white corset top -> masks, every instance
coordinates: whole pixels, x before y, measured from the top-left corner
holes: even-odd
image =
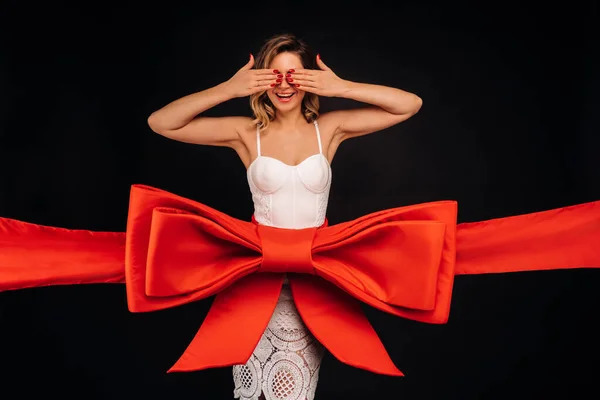
[[[261,155],[260,144],[260,132],[257,126],[257,158],[252,162],[247,171],[247,177],[254,204],[254,216],[258,224],[291,229],[300,229],[322,225],[325,219],[332,174],[328,160],[323,154],[321,139],[318,124],[314,123],[320,152],[303,160],[300,164],[293,166],[274,158]]]

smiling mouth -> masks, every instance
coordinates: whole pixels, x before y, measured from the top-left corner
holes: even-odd
[[[291,93],[276,93],[276,95],[278,98],[285,99],[290,99],[294,95],[297,93],[293,92]]]

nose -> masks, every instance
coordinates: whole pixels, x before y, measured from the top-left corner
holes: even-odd
[[[292,86],[288,83],[288,82],[286,78],[285,77],[281,80],[283,81],[278,85],[282,88],[288,88]]]

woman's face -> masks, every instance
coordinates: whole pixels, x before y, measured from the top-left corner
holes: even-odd
[[[285,52],[277,55],[272,61],[269,68],[274,70],[278,70],[283,77],[281,83],[266,92],[268,96],[275,108],[279,111],[286,112],[301,107],[302,102],[305,92],[296,88],[293,82],[289,83],[286,79],[286,74],[291,70],[296,70],[303,67],[300,57],[294,53]]]

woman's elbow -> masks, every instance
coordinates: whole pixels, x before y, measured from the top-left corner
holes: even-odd
[[[421,108],[423,104],[423,99],[416,95],[414,95],[414,98],[413,103],[414,101],[413,110],[413,114],[416,114]]]
[[[161,123],[161,119],[159,115],[158,116],[156,112],[153,112],[147,119],[147,123],[150,129],[154,132],[161,135],[166,135],[164,134],[168,131],[164,128],[164,124]]]

